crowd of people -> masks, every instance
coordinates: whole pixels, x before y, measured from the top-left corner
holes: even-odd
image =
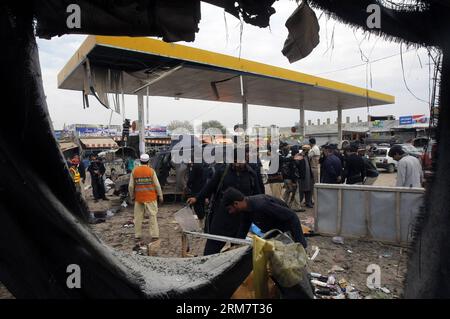
[[[244,239],[252,223],[263,232],[275,229],[290,233],[293,240],[306,247],[307,243],[303,235],[299,219],[295,212],[301,212],[314,207],[314,183],[340,184],[373,185],[379,174],[377,168],[366,155],[366,148],[357,142],[349,144],[340,150],[336,144],[325,144],[320,149],[312,137],[307,143],[290,145],[282,142],[277,150],[269,150],[269,154],[276,152],[278,160],[278,172],[269,175],[268,182],[272,195],[266,195],[261,170],[261,160],[250,164],[248,147],[243,149],[234,147],[234,161],[230,163],[217,162],[211,165],[192,160],[188,165],[188,177],[185,192],[187,196],[187,204],[192,207],[204,231],[211,234]],[[142,243],[142,222],[146,212],[150,215],[149,232],[153,242],[159,240],[159,230],[157,221],[158,203],[163,203],[163,195],[156,172],[149,164],[149,155],[143,154],[140,158],[140,165],[130,168],[129,197],[134,203],[135,242]],[[104,180],[105,168],[101,160],[94,155],[90,157],[89,165],[87,169],[77,154],[68,160],[69,171],[77,191],[82,196],[82,191],[86,178],[86,169],[90,174],[94,201],[106,200]],[[389,153],[398,163],[397,186],[420,187],[422,178],[420,164],[416,158],[408,155],[399,147],[393,146]],[[204,249],[203,255],[219,253],[224,246],[225,242],[208,239]],[[245,157],[241,159],[238,154],[244,151]]]
[[[308,142],[302,145],[281,143],[278,151],[279,159],[279,171],[269,177],[271,191],[274,196],[283,200],[293,210],[301,212],[305,210],[303,207],[310,208],[314,208],[313,192],[315,183],[341,184],[339,183],[372,185],[375,181],[379,174],[377,168],[367,157],[365,148],[356,143],[346,146],[343,150],[339,150],[337,144],[324,144],[321,149],[316,144],[316,140],[312,137]]]

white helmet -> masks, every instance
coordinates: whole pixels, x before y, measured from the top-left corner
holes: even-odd
[[[149,155],[144,153],[144,155],[143,153],[140,157],[140,161],[144,163],[148,162],[150,158]]]

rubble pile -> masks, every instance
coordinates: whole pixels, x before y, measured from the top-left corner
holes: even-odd
[[[350,283],[343,277],[338,278],[335,272],[339,272],[339,267],[333,267],[330,271],[330,275],[324,275],[312,272],[308,274],[308,277],[312,286],[314,295],[314,299],[381,299],[388,298],[387,295],[391,293],[386,287],[382,287],[374,289],[373,293],[365,297],[361,293],[354,285]]]
[[[315,299],[362,299],[361,295],[355,287],[347,282],[345,278],[340,278],[338,281],[335,275],[326,276],[319,273],[313,273],[312,271],[309,275],[310,282],[313,288],[314,296]]]

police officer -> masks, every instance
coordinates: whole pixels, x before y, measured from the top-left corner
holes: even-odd
[[[188,164],[188,178],[186,186],[186,193],[190,196],[194,195],[200,192],[202,188],[205,184],[207,180],[207,172],[203,163],[198,163],[194,161]],[[205,200],[203,199],[198,201],[192,206],[198,218],[201,228],[205,227],[204,226],[205,208]]]
[[[238,215],[243,212],[243,219],[237,235],[238,238],[245,238],[252,223],[259,227],[264,233],[274,229],[277,229],[283,232],[289,232],[295,242],[300,242],[306,249],[307,243],[304,237],[299,218],[283,201],[271,196],[262,194],[251,196],[246,196],[241,192],[234,188],[228,188],[223,195],[223,203],[230,215],[230,217]]]
[[[344,169],[343,178],[346,184],[363,184],[366,176],[366,172],[365,165],[363,158],[357,154],[359,145],[353,142],[349,147],[345,157],[345,164]]]
[[[230,187],[234,187],[247,196],[261,193],[256,174],[252,168],[245,162],[245,150],[234,149],[234,163],[228,163],[222,166],[218,167],[211,180],[204,186],[200,192],[193,197],[188,198],[187,203],[190,205],[194,205],[199,201],[212,197],[211,207],[207,222],[208,232],[213,234],[231,237],[236,237],[240,224],[240,216],[229,216],[222,201],[224,191]],[[218,254],[226,243],[208,239],[205,246],[204,255]]]
[[[106,170],[104,164],[98,159],[96,155],[91,155],[91,162],[87,170],[88,170],[91,176],[91,183],[93,192],[93,196],[96,202],[100,199],[107,200],[105,193],[105,188],[103,180],[103,176]]]
[[[321,183],[337,184],[341,183],[342,175],[342,162],[336,155],[336,150],[334,145],[330,144],[324,146],[324,156],[321,167],[321,172],[320,176],[321,180]]]
[[[300,204],[297,189],[298,191],[298,181],[300,177],[299,173],[297,160],[295,159],[297,154],[299,153],[299,146],[295,145],[291,147],[291,154],[284,157],[282,170],[284,181],[285,191],[283,195],[283,199],[287,204],[291,208],[299,212],[304,212],[306,209],[301,208]]]

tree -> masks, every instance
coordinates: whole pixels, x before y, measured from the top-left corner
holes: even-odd
[[[224,125],[218,121],[216,120],[209,120],[211,121],[203,122],[201,128],[202,133],[206,133],[204,132],[210,129],[214,129],[218,130],[222,132],[222,134],[226,134],[226,129]]]
[[[172,132],[179,130],[186,130],[190,133],[193,133],[194,129],[193,130],[193,125],[188,121],[172,120],[167,126],[168,130]]]

